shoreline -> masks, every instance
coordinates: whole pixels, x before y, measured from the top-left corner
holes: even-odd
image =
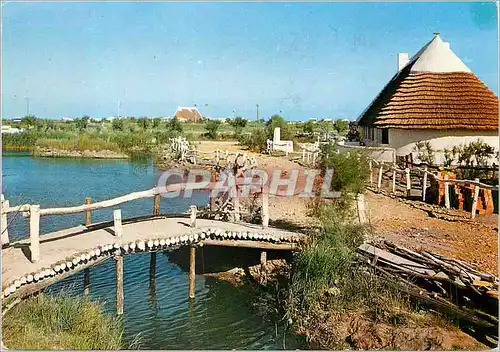
[[[128,154],[113,151],[109,150],[102,150],[98,151],[92,150],[68,150],[41,148],[37,148],[33,151],[32,155],[38,157],[68,158],[80,158],[103,159],[129,159],[131,158]]]

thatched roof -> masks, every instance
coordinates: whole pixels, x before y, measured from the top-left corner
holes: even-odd
[[[358,119],[358,124],[388,128],[413,129],[453,129],[498,130],[498,99],[492,91],[480,80],[470,70],[451,50],[448,43],[443,42],[439,35],[437,35],[413,57],[405,67],[401,69],[385,87]]]
[[[178,107],[178,108],[174,116],[178,119],[182,121],[196,122],[200,120],[202,117],[199,111],[196,107]]]

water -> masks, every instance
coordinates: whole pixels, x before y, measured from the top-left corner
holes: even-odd
[[[188,286],[187,275],[182,258],[187,259],[187,253],[181,251],[174,253],[157,253],[155,280],[149,280],[150,253],[127,255],[124,259],[124,311],[125,343],[130,343],[139,334],[141,349],[294,349],[302,346],[301,339],[284,332],[283,327],[256,309],[252,297],[246,289],[235,287],[226,282],[197,275],[196,280],[196,297],[193,303],[187,298]],[[130,162],[122,160],[94,160],[35,158],[23,153],[8,153],[3,155],[3,192],[12,205],[26,203],[39,204],[43,207],[66,206],[82,204],[85,197],[90,196],[95,201],[104,200],[135,191],[148,189],[154,186],[159,175],[148,160]],[[105,312],[115,314],[115,264],[112,258],[101,264],[90,269],[90,299],[102,302]],[[210,265],[231,267],[236,263],[252,258],[258,263],[258,252],[235,250],[211,249],[207,247],[197,250],[197,270],[201,271]],[[42,233],[83,223],[83,213],[70,215],[42,217],[41,226]],[[193,199],[162,199],[161,212],[177,212],[186,211],[190,204],[205,205],[208,199],[206,193],[197,193]],[[49,294],[66,290],[79,295],[83,294],[83,273],[80,272],[54,285],[47,290]],[[144,199],[120,205],[124,217],[150,215],[152,210],[152,199]],[[10,241],[27,237],[26,218],[11,216]],[[112,208],[93,212],[92,222],[112,219]],[[231,258],[233,262],[229,263],[225,258]]]

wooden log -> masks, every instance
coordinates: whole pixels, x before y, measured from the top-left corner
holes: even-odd
[[[377,183],[377,189],[380,190],[381,186],[383,171],[383,165],[382,162],[379,166],[378,180]]]
[[[115,256],[116,264],[116,297],[117,315],[123,315],[124,307],[124,291],[123,284],[124,286],[123,277],[123,257],[121,254]]]
[[[113,211],[114,221],[114,232],[116,237],[121,238],[123,233],[122,222],[121,209],[117,209]]]
[[[90,291],[90,272],[89,268],[85,268],[84,271],[84,276],[83,291],[83,295],[85,299],[89,299],[88,298]]]
[[[5,211],[6,208],[9,208],[9,201],[4,199],[4,195],[2,193],[1,198],[1,207],[2,205],[1,214],[1,242],[2,246],[6,246],[9,244],[8,223],[7,213]]]
[[[196,221],[197,213],[197,209],[196,205],[191,205],[190,208],[190,224],[192,228],[196,228]]]
[[[39,237],[40,233],[39,234],[40,218],[40,205],[31,205],[30,210],[30,244],[31,260],[33,263],[38,261],[40,258],[40,241]]]
[[[87,226],[91,224],[91,212],[90,210],[86,210],[85,213],[85,225]],[[92,203],[92,198],[90,197],[86,197],[85,200],[85,204],[89,205],[90,204]]]
[[[449,182],[447,182],[447,181],[449,177],[450,176],[446,175],[444,177],[444,192],[445,202],[445,206],[448,210],[450,207],[450,201],[449,186]]]
[[[263,189],[262,194],[262,206],[261,210],[262,226],[263,228],[267,228],[269,225],[269,195],[267,191]]]
[[[424,171],[422,187],[422,199],[425,203],[426,198],[427,182],[427,176],[428,174],[427,167],[424,167]]]
[[[474,219],[476,215],[477,207],[478,203],[478,199],[480,191],[480,189],[479,185],[475,185],[474,188],[474,195],[471,212],[471,218]],[[479,183],[479,178],[476,178],[475,181]]]
[[[154,197],[153,208],[153,216],[159,216],[160,214],[160,202],[161,198],[160,194],[156,194]]]
[[[411,193],[411,185],[410,170],[409,168],[405,168],[406,181],[407,197],[410,197]]]
[[[194,245],[190,245],[189,256],[189,297],[190,299],[194,299],[195,295],[195,263],[196,249]]]

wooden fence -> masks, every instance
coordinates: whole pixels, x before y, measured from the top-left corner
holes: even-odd
[[[442,178],[439,178],[437,174],[429,171],[427,167],[400,168],[395,164],[389,164],[370,159],[369,164],[370,173],[369,178],[370,185],[373,186],[374,180],[374,165],[378,168],[377,183],[377,189],[381,189],[383,175],[385,171],[392,171],[392,193],[396,193],[396,174],[404,174],[407,195],[409,198],[412,187],[411,176],[411,171],[417,171],[422,188],[422,200],[426,201],[426,191],[428,187],[428,181],[432,178],[439,183],[443,183],[445,195],[445,207],[450,209],[450,192],[449,187],[453,184],[474,185],[474,192],[471,213],[471,218],[475,218],[476,214],[480,189],[486,189],[494,191],[500,190],[498,186],[493,186],[483,183],[477,178],[474,180],[465,180],[449,179],[446,175]]]

